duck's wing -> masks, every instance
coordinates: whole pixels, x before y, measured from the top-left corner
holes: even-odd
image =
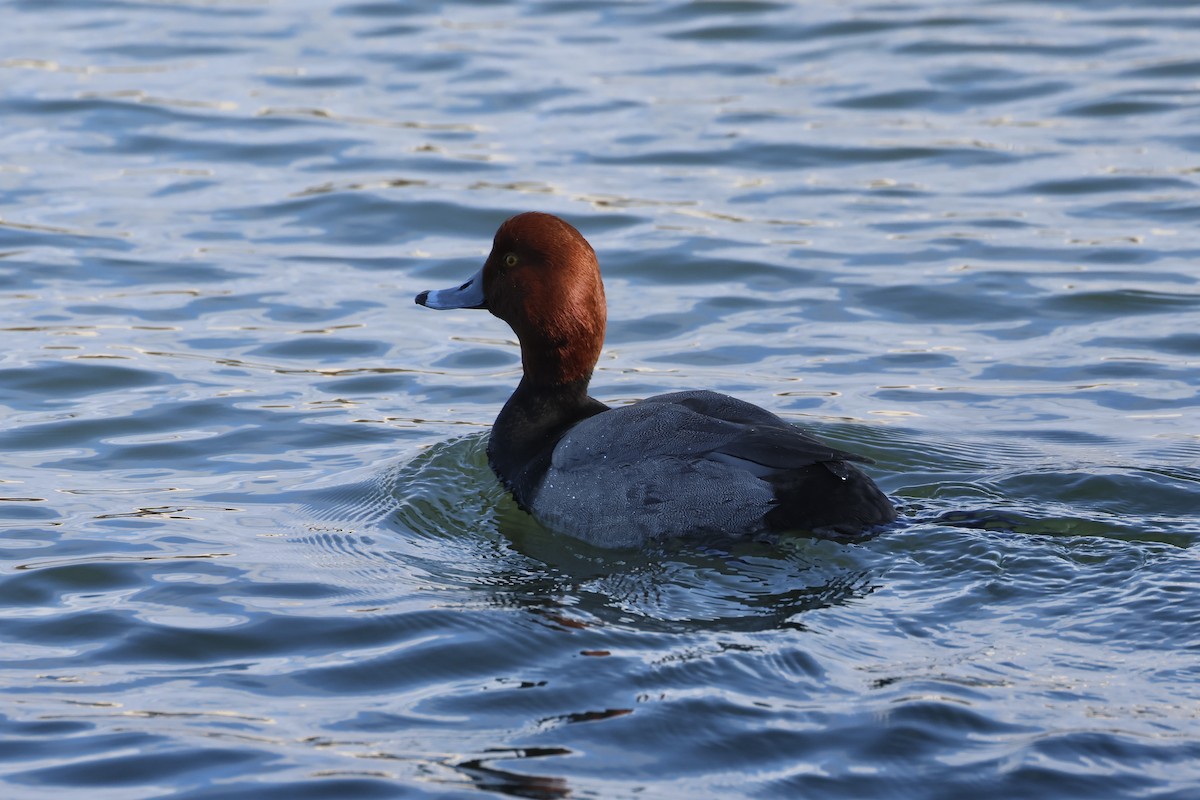
[[[648,401],[674,403],[697,413],[699,424],[719,434],[724,441],[712,451],[714,456],[748,461],[770,471],[797,469],[819,463],[824,464],[841,477],[837,465],[841,462],[874,463],[870,458],[835,448],[811,436],[771,412],[736,398],[709,391],[693,391],[656,396]]]
[[[566,435],[553,455],[553,465],[559,469],[569,469],[601,459],[617,464],[645,459],[666,458],[688,461],[711,460],[739,467],[763,479],[775,473],[821,464],[841,478],[847,469],[845,462],[871,463],[867,458],[828,446],[763,408],[708,390],[657,395],[630,406],[617,407],[584,421]]]
[[[812,530],[835,536],[854,535],[866,528],[895,520],[896,512],[882,491],[851,462],[870,463],[870,459],[834,448],[810,436],[770,412],[737,399],[709,392],[658,397],[696,414],[685,423],[699,421],[697,426],[722,440],[701,457],[706,464],[716,462],[754,476],[763,485],[771,486],[772,496],[762,522],[768,530]]]
[[[531,511],[548,526],[603,546],[622,546],[690,531],[737,533],[792,530],[831,531],[838,536],[895,518],[889,503],[869,479],[850,462],[866,460],[824,444],[761,408],[713,392],[691,392],[653,397],[631,405],[613,408],[579,422],[556,443]]]

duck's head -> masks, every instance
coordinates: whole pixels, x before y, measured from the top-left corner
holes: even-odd
[[[589,379],[603,346],[606,320],[605,296],[595,251],[575,227],[553,215],[529,211],[506,220],[496,232],[491,251],[479,272],[458,287],[419,293],[414,302],[433,309],[484,308],[510,325],[520,342],[525,380],[534,384],[561,385]]]

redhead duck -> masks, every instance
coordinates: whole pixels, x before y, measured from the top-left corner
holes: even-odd
[[[588,395],[588,385],[603,345],[606,321],[605,294],[594,249],[573,226],[550,214],[527,212],[508,219],[498,229],[490,253],[479,272],[457,288],[420,292],[414,302],[432,309],[484,308],[507,323],[519,338],[524,376],[495,421],[487,449],[490,466],[519,505],[548,528],[605,547],[627,547],[666,537],[710,535],[745,536],[804,529],[821,536],[850,536],[895,519],[894,507],[872,481],[852,463],[870,460],[823,444],[765,409],[713,391],[679,391],[612,408]]]

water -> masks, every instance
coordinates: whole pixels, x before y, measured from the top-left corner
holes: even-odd
[[[0,43],[0,542],[0,794],[7,798],[597,797],[1200,798],[1200,402],[1200,200],[1200,5],[1188,2],[461,3],[19,0],[6,4]],[[502,218],[529,208],[565,215],[597,246],[607,283],[611,326],[593,393],[611,404],[681,388],[712,387],[763,405],[876,462],[871,473],[906,512],[903,526],[860,545],[812,541],[601,552],[555,537],[528,521],[496,485],[482,456],[488,427],[519,376],[511,333],[484,312],[427,312],[411,297],[472,275]]]

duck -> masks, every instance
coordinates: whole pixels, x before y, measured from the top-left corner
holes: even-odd
[[[896,519],[895,507],[859,465],[873,463],[867,458],[827,445],[768,410],[712,390],[676,391],[613,408],[587,394],[603,346],[607,319],[606,297],[595,250],[575,227],[555,215],[533,211],[513,215],[497,228],[490,253],[477,273],[457,287],[419,292],[415,304],[437,310],[483,308],[509,325],[519,342],[523,376],[492,426],[486,450],[489,466],[520,507],[546,528],[603,548],[635,548],[674,538],[757,538],[801,531],[823,539],[865,536]]]

